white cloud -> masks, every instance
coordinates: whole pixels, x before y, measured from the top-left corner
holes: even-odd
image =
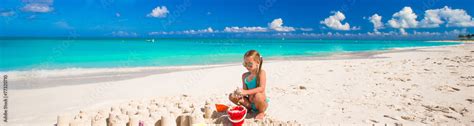
[[[416,20],[417,16],[410,7],[404,7],[403,9],[396,13],[392,15],[392,19],[388,21],[388,25],[392,27],[393,28],[398,28],[402,34],[407,34],[405,30],[407,28],[416,28],[418,24],[418,21]]]
[[[417,16],[410,7],[404,7],[403,9],[398,12],[392,15],[392,19],[388,21],[388,23],[391,27],[396,28],[416,28],[418,24],[418,21],[416,21]]]
[[[455,34],[453,35],[465,34],[470,33],[466,31],[468,30],[466,29],[459,30],[455,29],[451,31],[445,31],[444,34]]]
[[[53,9],[49,4],[39,3],[30,3],[26,4],[23,8],[22,6],[21,10],[27,12],[32,12],[45,13],[53,11]]]
[[[439,27],[439,25],[444,23],[444,21],[442,21],[438,14],[439,13],[434,12],[431,10],[427,10],[426,12],[425,10],[425,15],[424,19],[420,22],[420,26],[426,28],[434,28]]]
[[[292,27],[282,26],[283,24],[283,20],[280,18],[276,18],[278,19],[275,19],[270,23],[268,25],[269,28],[276,31],[283,32],[288,32],[295,31],[295,28]]]
[[[154,31],[156,32],[149,32],[148,35],[165,35],[170,33],[171,32],[167,32],[161,31],[163,32],[158,32]]]
[[[361,28],[355,27],[351,28],[349,23],[347,23],[347,22],[343,24],[341,21],[342,21],[346,18],[344,14],[339,11],[338,11],[333,14],[335,15],[330,16],[322,21],[320,21],[320,23],[325,25],[330,28],[334,30],[357,30]]]
[[[138,34],[134,32],[119,31],[115,31],[111,33],[113,35],[111,36],[122,37],[134,37],[138,36]]]
[[[446,5],[445,7],[438,9],[430,9],[425,11],[424,18],[420,21],[416,20],[417,16],[410,7],[405,7],[397,13],[393,14],[392,19],[387,22],[390,27],[399,29],[401,34],[407,35],[406,29],[413,28],[437,28],[441,26],[439,25],[446,24],[445,27],[474,27],[474,20],[465,10],[461,9],[452,9]]]
[[[166,17],[169,12],[167,8],[166,7],[166,6],[158,6],[152,10],[153,11],[146,15],[149,17],[161,18]]]
[[[378,29],[382,29],[384,26],[381,20],[382,18],[383,17],[377,14],[372,15],[371,18],[370,16],[368,20],[372,23],[373,23],[373,27],[374,27],[373,29],[375,33],[378,33]]]
[[[277,18],[272,21],[273,22],[268,23],[268,27],[264,27],[256,26],[250,27],[246,26],[242,27],[235,26],[229,27],[225,27],[222,31],[216,30],[215,30],[210,27],[206,29],[196,30],[174,31],[170,31],[150,32],[147,34],[151,35],[160,35],[179,34],[191,34],[210,33],[226,33],[224,32],[231,33],[235,33],[254,32],[269,32],[273,31],[282,32],[290,32],[298,30],[305,31],[311,31],[314,29],[310,28],[296,28],[287,26],[283,26],[283,21],[281,18]]]
[[[268,26],[266,27],[255,26],[253,27],[235,27],[237,26],[229,27],[225,27],[223,31],[224,32],[238,32],[268,32],[272,31],[281,32],[292,32],[297,30],[306,31],[311,31],[314,29],[310,28],[296,28],[288,26],[283,26],[283,20],[280,18],[276,18],[278,19],[274,19],[272,22],[268,23]]]
[[[368,32],[367,35],[372,36],[391,36],[402,35],[400,33],[392,31],[388,32],[375,32],[371,33],[373,32]]]
[[[359,26],[354,26],[349,30],[360,30],[362,28]]]
[[[206,28],[208,29],[194,30],[186,30],[181,33],[185,34],[192,34],[207,33],[212,33],[215,31],[210,27]]]
[[[299,30],[304,31],[313,31],[313,29],[311,28],[299,28]]]
[[[224,32],[267,32],[268,30],[267,28],[261,27],[237,27],[233,26],[235,27],[225,27]]]
[[[283,32],[285,33],[275,33],[265,37],[269,37],[292,38],[301,38],[324,39],[332,39],[336,38],[349,39],[354,39],[381,40],[385,40],[389,39],[394,40],[410,40],[414,39],[427,40],[439,40],[452,39],[456,39],[459,34],[467,33],[467,29],[457,30],[457,29],[452,31],[436,32],[429,32],[421,31],[421,32],[413,30],[413,33],[405,35],[402,34],[398,32],[394,31],[375,33],[371,32],[365,33],[341,33],[337,32],[315,33],[305,33],[307,32],[299,33],[292,33],[294,32],[289,33]]]
[[[420,27],[429,28],[436,28],[438,27],[442,24],[446,23],[446,27],[474,27],[474,19],[468,14],[467,14],[465,10],[461,9],[451,9],[450,7],[446,6],[443,8],[426,10],[425,13],[424,18],[420,23]]]
[[[150,32],[149,35],[160,35],[175,34],[197,34],[208,33],[212,33],[219,32],[215,30],[210,27],[209,27],[205,29],[195,30],[188,30],[180,31],[176,31],[164,32],[166,31],[158,32]]]
[[[231,27],[225,27],[222,31],[220,30],[214,30],[213,28],[209,27],[205,29],[194,30],[174,31],[168,31],[150,32],[147,34],[151,35],[162,35],[181,34],[193,34],[212,33],[235,33],[254,32],[261,32],[280,31],[284,32],[289,31],[287,32],[299,30],[304,31],[311,31],[314,29],[308,28],[297,28],[289,27],[278,25],[276,25],[277,27],[274,27],[276,29],[272,29],[265,27],[239,27],[235,26]],[[269,25],[270,25],[275,22],[271,22],[273,23],[269,23]],[[282,27],[279,27],[277,26],[281,26]]]
[[[441,35],[441,33],[437,32],[423,32],[413,31],[413,35],[426,36],[430,36]]]
[[[11,16],[15,15],[15,12],[10,10],[11,11],[4,11],[0,12],[0,16],[5,17]]]
[[[401,34],[403,35],[407,35],[409,34],[405,31],[406,30],[402,28],[400,29],[399,29]]]
[[[419,32],[417,31],[413,31],[413,34],[410,35],[417,36],[425,36],[429,37],[438,36],[451,36],[456,37],[460,34],[466,34],[468,33],[466,29],[458,30],[459,29],[455,29],[451,31],[437,32],[431,32],[423,31]]]
[[[60,21],[53,23],[60,28],[66,29],[70,29],[68,30],[73,29],[75,28],[71,26],[70,27],[69,23],[68,23],[64,21]]]

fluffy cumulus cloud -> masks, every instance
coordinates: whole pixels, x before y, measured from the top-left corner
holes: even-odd
[[[439,25],[446,23],[446,27],[474,27],[474,20],[465,10],[461,9],[451,9],[450,7],[446,6],[443,8],[426,10],[425,13],[423,20],[420,21],[420,27],[431,28],[436,28],[441,26]]]
[[[283,26],[283,20],[280,18],[276,18],[278,19],[275,19],[270,23],[268,25],[269,28],[276,31],[283,32],[288,32],[295,31],[295,28],[291,27]]]
[[[424,17],[421,21],[417,21],[417,16],[410,7],[405,7],[401,10],[392,15],[392,19],[387,22],[390,27],[399,29],[401,34],[409,34],[404,29],[415,28],[439,28],[443,23],[447,27],[474,27],[474,20],[465,10],[461,9],[452,9],[446,5],[445,7],[438,9],[430,9],[425,11]]]
[[[368,20],[373,24],[373,29],[375,33],[379,33],[378,30],[378,29],[382,29],[384,26],[381,20],[382,18],[383,17],[377,14],[372,15],[371,18],[370,16]]]
[[[23,11],[28,12],[32,12],[45,13],[49,12],[53,10],[53,8],[48,5],[44,4],[29,4],[25,5],[22,9]]]
[[[52,6],[54,1],[52,0],[25,0],[24,2],[23,0],[24,6],[20,8],[23,12],[43,13],[47,13],[52,11],[55,9]]]
[[[54,10],[53,6],[52,8],[53,0],[24,0],[25,5],[21,8],[22,11],[27,12],[44,13],[50,12]]]
[[[166,17],[169,12],[166,6],[158,6],[152,10],[148,15],[147,13],[147,17],[162,18]]]
[[[224,32],[267,32],[268,30],[267,28],[261,27],[237,27],[233,26],[235,27],[225,27]]]
[[[388,25],[392,27],[393,28],[398,28],[402,34],[407,34],[407,31],[406,33],[405,29],[410,28],[416,28],[418,24],[418,21],[416,20],[417,16],[410,7],[404,7],[403,9],[398,12],[397,12],[392,15],[392,19],[388,21]]]
[[[323,24],[328,27],[334,30],[346,30],[344,31],[351,30],[356,30],[360,28],[354,27],[351,28],[349,23],[342,23],[342,21],[346,18],[344,14],[342,12],[338,11],[333,14],[335,15],[332,15],[322,21],[319,22],[322,24]]]

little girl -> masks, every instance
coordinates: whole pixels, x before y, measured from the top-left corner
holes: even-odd
[[[243,58],[244,62],[243,63],[244,67],[249,71],[242,74],[242,80],[243,88],[238,89],[236,93],[229,95],[229,100],[238,105],[242,105],[252,111],[257,113],[255,119],[263,119],[265,115],[265,111],[268,106],[268,100],[266,96],[265,90],[266,86],[266,75],[265,71],[261,68],[263,61],[259,53],[255,50],[250,50],[245,53]]]

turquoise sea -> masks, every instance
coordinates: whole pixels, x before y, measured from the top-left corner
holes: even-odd
[[[256,49],[266,58],[310,56],[316,56],[327,55],[332,53],[386,50],[396,48],[433,46],[454,45],[458,43],[412,41],[400,41],[336,40],[293,40],[271,39],[93,39],[39,38],[4,38],[0,40],[0,71],[43,69],[87,68],[102,68],[152,66],[169,66],[190,65],[213,64],[236,62],[241,62],[243,54],[250,49]]]

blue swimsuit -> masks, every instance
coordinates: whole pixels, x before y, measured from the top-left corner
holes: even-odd
[[[257,87],[257,84],[256,81],[257,83],[256,78],[255,76],[250,82],[246,81],[248,80],[248,76],[251,74],[249,74],[244,78],[244,82],[246,85],[248,90],[253,89]],[[253,111],[258,112],[258,110],[255,105],[254,103],[249,104],[251,105],[252,112]],[[268,96],[265,101],[268,103],[269,101]]]

